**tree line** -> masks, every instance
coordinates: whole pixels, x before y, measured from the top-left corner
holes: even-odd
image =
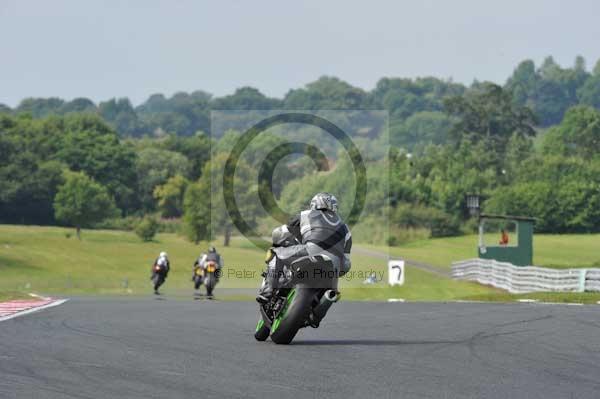
[[[469,86],[454,82],[431,77],[414,79],[394,78],[381,78],[373,89],[368,91],[355,87],[335,77],[323,77],[303,87],[289,90],[282,98],[269,98],[255,88],[244,86],[231,95],[215,97],[205,91],[179,92],[168,98],[162,94],[153,94],[143,103],[134,107],[128,98],[110,99],[97,104],[86,98],[77,98],[69,102],[58,98],[26,98],[14,110],[0,103],[0,111],[14,114],[29,113],[35,118],[81,112],[94,113],[100,116],[123,137],[159,136],[167,134],[191,136],[200,131],[210,134],[210,110],[305,109],[311,110],[334,109],[384,109],[390,113],[391,144],[412,149],[415,144],[422,141],[430,141],[437,144],[444,143],[448,127],[452,121],[444,111],[444,98],[476,90],[482,82],[475,81]],[[600,61],[591,71],[587,71],[585,59],[577,57],[572,67],[562,67],[548,56],[539,67],[531,60],[521,62],[502,87],[511,92],[512,101],[517,105],[526,106],[532,110],[537,117],[535,125],[543,128],[558,124],[562,119],[567,109],[576,105],[586,105],[600,109]]]
[[[478,81],[469,87],[433,78],[413,79],[382,79],[370,93],[335,78],[323,78],[300,89],[291,90],[283,99],[272,99],[251,88],[238,89],[233,95],[215,99],[203,92],[179,93],[169,99],[157,94],[135,109],[126,99],[112,100],[96,105],[89,100],[27,99],[15,109],[0,108],[0,223],[57,224],[134,229],[146,215],[144,226],[158,227],[148,216],[162,218],[161,228],[181,229],[195,243],[210,236],[209,220],[216,221],[227,238],[234,230],[223,208],[209,206],[211,180],[222,167],[225,155],[240,132],[230,128],[225,135],[209,135],[210,109],[314,109],[383,108],[389,110],[389,151],[382,137],[355,137],[356,141],[373,155],[371,182],[382,189],[368,192],[365,217],[375,226],[382,223],[393,227],[389,243],[405,240],[402,231],[417,229],[434,236],[453,235],[472,230],[473,223],[465,206],[465,193],[480,193],[486,211],[536,217],[538,232],[600,232],[600,67],[589,73],[580,57],[572,68],[560,68],[549,58],[537,70],[531,61],[522,62],[504,86]],[[351,166],[340,160],[333,171],[318,174],[310,161],[295,158],[293,167],[283,169],[272,184],[278,200],[301,208],[317,187],[345,195],[351,179]],[[252,224],[260,224],[260,213],[253,201],[240,201]],[[255,145],[259,148],[273,148],[279,139],[265,134]],[[241,178],[242,190],[250,195],[258,189],[257,182]],[[251,176],[250,164],[241,159],[237,172]]]

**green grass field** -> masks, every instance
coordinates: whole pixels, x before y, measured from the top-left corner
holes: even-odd
[[[0,291],[0,302],[6,301],[6,300],[27,299],[32,300],[30,299],[35,299],[35,298],[23,292],[13,291]]]
[[[204,242],[197,246],[174,234],[159,234],[154,242],[142,243],[132,232],[97,230],[84,230],[81,242],[75,238],[70,228],[0,225],[0,300],[25,295],[30,292],[59,295],[147,295],[152,292],[149,279],[151,263],[161,250],[168,251],[172,264],[172,270],[162,292],[175,297],[191,295],[193,291],[190,279],[193,261],[209,244]],[[511,296],[499,290],[470,282],[456,281],[414,268],[407,268],[405,286],[388,288],[385,272],[387,268],[386,260],[355,253],[352,257],[353,265],[351,278],[340,281],[340,288],[345,299],[362,300],[385,300],[391,298],[424,301],[471,300],[513,300],[522,296]],[[214,242],[225,259],[225,270],[217,291],[223,293],[222,299],[251,299],[261,280],[260,274],[264,267],[264,253],[242,238],[234,238],[230,247],[221,247],[219,242]],[[448,268],[450,260],[472,257],[472,236],[424,241],[390,249],[394,254]],[[565,250],[589,262],[595,262],[591,249],[587,248],[598,236],[570,236],[562,238],[574,242],[575,252],[567,245]],[[375,272],[384,281],[373,285],[361,284],[369,272]],[[549,300],[562,301],[577,297],[572,294],[550,295]],[[562,253],[559,248],[552,248],[558,255],[554,263],[566,261],[570,256]],[[558,237],[548,236],[543,239],[547,246],[557,245]],[[582,300],[589,302],[600,300],[600,294],[587,295]]]
[[[547,267],[558,268],[600,267],[600,234],[590,235],[551,235],[535,234],[534,239],[534,265]],[[428,263],[443,268],[449,269],[452,261],[477,257],[477,246],[478,238],[475,234],[465,236],[422,240],[395,247],[369,247],[391,252],[392,255]]]

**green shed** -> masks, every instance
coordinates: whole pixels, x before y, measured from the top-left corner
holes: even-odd
[[[519,266],[528,266],[533,264],[533,227],[536,219],[530,217],[486,214],[479,214],[479,233],[478,258],[491,259],[503,262],[507,262]]]

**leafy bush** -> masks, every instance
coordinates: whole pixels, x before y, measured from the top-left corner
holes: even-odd
[[[394,236],[389,236],[386,241],[388,242],[386,244],[389,246],[397,246],[398,244],[398,239]]]
[[[429,229],[431,237],[440,237],[458,235],[461,233],[459,220],[436,208],[428,207],[420,205],[414,205],[402,204],[397,207],[394,213],[393,219],[395,223],[406,228],[412,228],[425,227]]]
[[[433,212],[430,216],[428,227],[430,228],[431,232],[431,237],[443,237],[460,235],[461,233],[460,224],[458,220],[445,213],[441,211],[436,211],[438,212]]]
[[[158,222],[159,225],[158,232],[163,233],[177,233],[181,232],[182,228],[182,223],[181,219],[175,218],[171,218],[167,219],[160,219]]]
[[[140,216],[126,216],[128,217],[123,217],[107,219],[101,222],[94,224],[93,228],[96,229],[117,230],[126,231],[134,231],[144,218]],[[176,218],[162,219],[158,219],[154,216],[150,216],[158,223],[158,228],[157,232],[162,233],[179,233],[181,230],[181,220]]]
[[[548,181],[526,182],[518,183],[513,186],[496,190],[493,195],[485,204],[487,210],[496,213],[531,216],[536,218],[535,232],[562,233],[588,233],[600,231],[600,188],[596,183],[572,178],[569,182],[566,178],[559,184]]]
[[[427,239],[431,237],[431,233],[429,229],[425,228],[420,228],[406,227],[400,228],[390,227],[390,237],[393,236],[396,241],[396,245],[401,245],[416,241]]]
[[[135,228],[135,232],[141,240],[147,242],[152,241],[157,232],[159,228],[159,224],[157,220],[153,217],[148,216],[143,219]]]
[[[93,228],[96,229],[117,230],[128,231],[133,231],[142,220],[142,217],[138,216],[128,216],[126,217],[120,217],[107,219],[101,222],[94,224]]]

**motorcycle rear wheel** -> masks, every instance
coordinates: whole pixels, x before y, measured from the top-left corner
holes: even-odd
[[[194,286],[195,290],[198,290],[200,287],[202,283],[202,277],[196,275],[194,278]]]
[[[155,274],[153,278],[154,288],[155,291],[158,291],[158,289],[164,282],[164,278],[162,278],[158,273],[156,274]]]
[[[214,288],[216,284],[216,280],[214,275],[209,273],[205,278],[205,281],[204,281],[207,292],[207,296],[212,296]]]
[[[302,286],[298,286],[288,294],[286,307],[274,321],[271,330],[271,340],[277,344],[288,344],[293,340],[299,329],[303,327],[311,312],[313,300],[315,299],[316,289]]]

